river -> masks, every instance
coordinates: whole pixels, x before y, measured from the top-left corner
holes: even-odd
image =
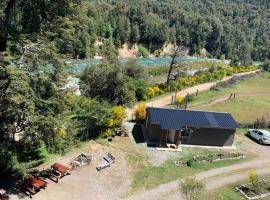
[[[136,58],[138,62],[139,63],[144,66],[147,67],[160,66],[164,65],[168,65],[171,63],[172,59],[171,57],[159,57],[155,58]],[[79,72],[80,72],[85,69],[86,66],[91,65],[95,65],[99,64],[101,60],[97,59],[90,59],[86,60],[75,60],[67,62],[71,67],[72,71]],[[218,59],[214,59],[197,57],[186,56],[181,59],[181,62],[188,62],[186,63],[195,62],[200,62],[207,61],[218,62],[222,61]],[[124,63],[128,61],[128,59],[119,59],[120,63]],[[230,61],[226,60],[224,61],[227,63]]]

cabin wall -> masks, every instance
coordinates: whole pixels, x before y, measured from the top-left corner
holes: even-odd
[[[181,136],[181,143],[184,144],[198,145],[213,146],[232,146],[234,140],[234,136],[236,131],[235,129],[223,129],[205,128],[201,128],[197,129],[194,129],[194,132],[192,133],[190,138],[182,138]]]
[[[162,132],[162,130],[159,124],[150,124],[147,126],[148,134],[148,139],[152,142],[159,142],[160,140],[160,135]]]

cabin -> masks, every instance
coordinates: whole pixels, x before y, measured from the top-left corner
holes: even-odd
[[[159,146],[167,146],[167,144],[175,144],[177,147],[180,143],[183,144],[194,145],[217,146],[221,147],[226,146],[232,146],[233,144],[235,133],[238,127],[237,123],[230,113],[212,112],[189,110],[170,109],[160,108],[155,108],[149,107],[147,111],[146,128],[146,136],[148,144]]]

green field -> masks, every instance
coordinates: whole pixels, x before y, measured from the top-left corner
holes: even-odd
[[[268,120],[270,120],[270,73],[265,73],[260,76],[253,78],[247,79],[227,88],[222,88],[218,91],[207,91],[199,93],[198,97],[195,97],[193,101],[188,105],[188,109],[199,110],[213,111],[222,112],[230,112],[235,117],[238,122],[254,122],[256,118],[260,118],[263,116]],[[230,93],[236,93],[236,98],[229,100]]]

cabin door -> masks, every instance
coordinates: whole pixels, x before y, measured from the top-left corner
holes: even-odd
[[[175,132],[177,132],[173,129],[170,129],[168,135],[168,142],[170,143],[174,143],[175,141]]]

